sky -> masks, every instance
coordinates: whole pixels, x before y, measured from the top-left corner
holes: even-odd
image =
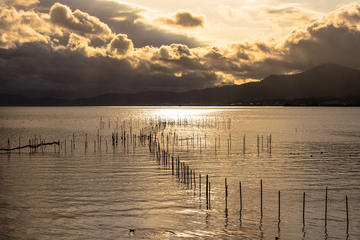
[[[134,92],[152,90],[183,91],[187,90],[258,81],[272,74],[285,74],[296,73],[324,63],[334,63],[360,69],[360,1],[334,0],[321,0],[317,1],[303,0],[286,1],[278,0],[196,0],[169,1],[159,0],[134,0],[130,1],[108,0],[0,0],[0,93],[19,94],[34,96],[77,98],[117,92]]]

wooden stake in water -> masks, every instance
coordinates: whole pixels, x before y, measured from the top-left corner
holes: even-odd
[[[270,133],[269,140],[269,152],[271,155],[272,149],[272,136]]]
[[[232,141],[231,134],[229,134],[229,139],[230,145],[229,143],[230,147],[230,151],[231,151],[232,145]]]
[[[208,190],[209,192],[208,185],[209,187],[208,179],[208,175],[206,175],[206,200],[207,208],[208,210],[209,201],[208,197],[209,198]]]
[[[280,210],[281,208],[281,204],[280,191],[278,191],[278,220],[279,224],[281,220],[280,221],[281,217],[280,219],[281,212]]]
[[[326,186],[326,190],[325,203],[325,228],[327,225],[327,209],[328,195],[328,189]]]
[[[244,134],[243,139],[243,154],[245,154],[245,143],[246,137]]]
[[[190,189],[192,189],[193,183],[192,184],[193,177],[192,179],[193,173],[191,168],[190,170],[190,175],[189,173],[190,183]]]
[[[216,136],[215,139],[215,154],[216,154],[217,140]]]
[[[228,206],[227,202],[228,198],[228,191],[227,178],[225,178],[225,209],[227,212]]]
[[[211,206],[211,184],[209,181],[209,189],[208,196],[209,194],[208,201],[208,207],[210,210]]]
[[[228,145],[228,156],[230,153],[230,139],[227,139]]]
[[[240,180],[239,183],[239,187],[240,201],[240,218],[241,216],[243,207],[242,196],[242,184]]]
[[[206,133],[205,135],[205,150],[206,148]]]
[[[183,163],[183,183],[186,184],[186,168],[187,170],[185,163]]]
[[[303,192],[303,228],[305,225],[305,210],[306,198],[306,194],[307,193]]]
[[[193,175],[194,189],[194,193],[195,195],[196,187],[196,173],[194,169],[193,171]]]
[[[100,137],[99,130],[99,129],[97,129],[97,142],[99,146],[100,138],[99,135]]]
[[[262,180],[260,180],[260,212],[261,210],[260,214],[262,220],[263,217],[263,187]]]
[[[182,166],[183,174],[183,183],[186,184],[186,167],[184,161],[183,163],[183,168]]]
[[[201,174],[199,174],[199,196],[201,199]]]
[[[349,211],[348,202],[348,198],[346,194],[346,220],[347,224],[346,233],[349,234]]]

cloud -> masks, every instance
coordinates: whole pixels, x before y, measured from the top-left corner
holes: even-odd
[[[21,10],[17,10],[12,7],[0,7],[0,48],[14,48],[24,43],[29,42],[38,42],[49,43],[51,38],[54,36],[61,36],[62,32],[50,23],[47,16],[43,14],[37,13],[32,10],[27,11]]]
[[[126,34],[118,34],[113,38],[109,44],[108,49],[109,51],[115,55],[125,56],[131,54],[133,51],[133,44],[131,40],[129,39],[128,38]]]
[[[296,6],[293,6],[289,5],[291,6],[271,7],[263,7],[261,13],[262,11],[262,14],[266,15],[267,19],[270,24],[277,24],[281,26],[285,26],[294,25],[298,26],[301,25],[308,24],[316,20],[320,15],[319,13],[312,11],[307,10]]]
[[[78,52],[85,56],[90,57],[102,56],[106,56],[106,51],[104,48],[100,47],[96,47],[90,46],[91,40],[85,37],[72,33],[71,33],[68,38],[68,42],[65,49],[68,49],[75,52]],[[63,49],[65,48],[61,46],[57,48],[64,50]]]
[[[75,31],[77,33],[81,35],[88,36],[94,36],[102,38],[110,38],[114,35],[108,25],[102,22],[97,18],[79,10],[75,10],[74,12],[67,6],[59,3],[55,3],[50,9],[49,13],[51,21],[55,24],[63,27],[71,31]]]
[[[196,16],[192,13],[188,11],[178,11],[173,17],[169,18],[162,18],[156,19],[159,21],[167,25],[172,26],[186,28],[190,28],[203,27],[205,22],[205,20],[203,16]]]

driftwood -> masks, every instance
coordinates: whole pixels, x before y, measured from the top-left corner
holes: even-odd
[[[58,141],[53,141],[55,142],[43,143],[33,145],[29,144],[24,146],[12,148],[0,148],[0,151],[10,151],[22,149],[26,148],[30,148],[35,149],[41,146],[54,145],[60,145],[60,142]]]

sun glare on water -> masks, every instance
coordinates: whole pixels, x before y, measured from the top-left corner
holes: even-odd
[[[187,117],[201,115],[210,113],[216,111],[216,109],[208,108],[163,108],[165,109],[160,109],[155,112],[155,116],[156,115],[163,117],[170,118]]]

